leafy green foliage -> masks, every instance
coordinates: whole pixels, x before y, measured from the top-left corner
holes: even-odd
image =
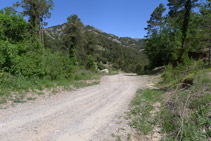
[[[28,22],[30,23],[30,27],[32,35],[34,34],[37,35],[39,34],[40,38],[41,37],[42,42],[43,40],[43,27],[48,23],[44,23],[44,19],[45,20],[51,16],[50,10],[52,10],[54,5],[53,2],[53,0],[21,0],[19,3],[19,1],[14,4],[14,5],[18,7],[21,6],[23,9],[23,15],[28,17],[29,18]]]
[[[73,75],[76,68],[73,63],[73,62],[68,56],[63,54],[59,51],[45,50],[44,52],[40,39],[36,36],[30,35],[30,30],[28,30],[28,24],[21,15],[12,14],[7,11],[1,11],[0,14],[0,47],[0,84],[1,94],[4,95],[8,94],[8,91],[27,90],[35,86],[42,87],[43,82],[53,80],[57,81],[60,80],[69,79],[73,78]],[[42,83],[38,85],[38,81]]]
[[[169,13],[168,13],[170,17],[175,18],[177,18],[180,13],[181,15],[182,11],[181,9],[183,8],[183,7],[185,3],[185,0],[168,0],[168,4],[167,4],[169,8]]]
[[[0,39],[3,40],[9,40],[11,42],[17,42],[22,41],[29,36],[27,36],[28,33],[27,28],[27,24],[26,22],[21,15],[16,15],[9,13],[5,11],[1,11],[0,14]]]
[[[75,72],[78,68],[85,68],[91,71],[95,72],[98,66],[99,69],[104,69],[107,65],[118,69],[120,68],[128,72],[142,71],[141,69],[147,62],[145,56],[137,50],[139,47],[132,47],[132,44],[139,45],[143,45],[142,40],[134,40],[130,38],[121,39],[124,44],[131,45],[132,48],[126,48],[119,44],[117,40],[112,40],[103,36],[103,33],[98,35],[94,32],[102,33],[98,31],[92,32],[87,30],[83,32],[84,26],[76,14],[68,17],[68,21],[61,35],[54,36],[48,32],[43,33],[44,21],[45,20],[50,17],[53,4],[52,0],[43,0],[39,1],[35,0],[30,1],[28,0],[22,0],[14,5],[23,7],[23,15],[28,17],[28,24],[25,19],[12,8],[6,8],[0,11],[0,70],[2,79],[0,86],[2,89],[2,93],[6,93],[6,91],[14,91],[23,89],[25,90],[34,86],[39,82],[42,84],[51,80],[54,81],[74,79],[80,80],[88,76],[83,74],[74,76]],[[42,85],[37,86],[42,90]],[[9,88],[7,85],[14,86]],[[45,37],[45,44],[44,41],[44,35]],[[106,36],[110,36],[108,33]]]
[[[142,74],[144,70],[144,69],[142,65],[137,65],[136,69],[135,70],[136,73],[138,74]]]
[[[76,68],[68,57],[68,56],[61,55],[63,54],[59,52],[53,52],[50,50],[46,50],[45,53],[44,61],[45,69],[46,74],[45,75],[50,77],[50,78],[55,80],[59,79],[70,78],[74,72]]]
[[[88,60],[86,68],[89,70],[96,71],[96,64],[94,59],[90,54],[88,57]]]
[[[147,21],[148,25],[146,29],[147,31],[148,29],[147,37],[149,37],[153,35],[154,34],[158,34],[162,32],[162,29],[164,25],[164,20],[163,13],[164,13],[166,9],[164,5],[161,3],[153,12],[151,15],[150,19],[151,20]]]
[[[98,69],[101,70],[103,70],[107,68],[101,63],[103,62],[98,62],[97,65]]]
[[[201,58],[207,59],[209,52],[207,48],[210,46],[210,38],[207,34],[210,30],[208,22],[210,21],[210,17],[211,13],[210,14],[209,0],[205,3],[198,3],[198,0],[186,0],[182,1],[178,0],[169,0],[168,6],[170,10],[168,15],[163,16],[163,15],[158,13],[161,12],[165,9],[160,6],[155,9],[151,15],[150,19],[148,22],[148,27],[145,29],[148,31],[147,38],[146,43],[145,41],[146,53],[150,61],[150,67],[152,68],[164,65],[168,65],[170,63],[175,67],[178,62],[182,64],[184,56],[188,56],[190,58],[197,60]],[[193,9],[196,7],[200,8],[200,13]]]
[[[68,21],[66,27],[64,29],[63,39],[64,45],[67,49],[69,53],[69,56],[73,63],[76,65],[77,59],[76,50],[79,44],[81,37],[81,28],[83,25],[81,21],[80,20],[77,15],[73,15],[67,18]]]
[[[175,83],[186,79],[189,78],[194,75],[200,70],[204,68],[204,65],[202,61],[197,61],[197,62],[192,59],[189,59],[188,56],[185,60],[184,58],[185,62],[186,63],[178,63],[176,67],[174,67],[170,64],[166,66],[166,70],[165,71],[162,75],[164,81],[162,82],[168,84],[172,85],[170,84],[175,84]]]

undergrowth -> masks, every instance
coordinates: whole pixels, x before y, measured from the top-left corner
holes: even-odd
[[[178,63],[176,67],[172,67],[174,66],[170,64],[166,66],[165,72],[162,75],[163,79],[164,80],[159,83],[162,85],[167,84],[167,86],[175,85],[176,84],[183,79],[191,75],[193,75],[200,71],[200,70],[204,68],[204,63],[201,61],[195,61],[191,59],[185,59],[184,63]]]
[[[65,79],[67,78],[61,79],[53,80],[46,77],[41,79],[37,77],[27,78],[19,76],[21,77],[18,77],[14,76],[8,73],[0,73],[0,103],[2,104],[7,102],[7,98],[11,96],[11,93],[17,93],[19,96],[30,91],[43,90],[47,88],[51,88],[55,87],[62,86],[65,88],[70,88],[70,86],[72,86],[76,88],[79,88],[94,85],[100,83],[96,80],[99,80],[103,74],[99,73],[91,72],[92,71],[81,70],[74,74],[74,76],[68,79]],[[91,80],[90,81],[90,82],[87,81]],[[94,80],[93,82],[91,81]]]
[[[145,90],[141,90],[141,89],[137,91],[137,95],[136,96],[132,102],[130,106],[130,111],[128,114],[131,120],[130,125],[135,128],[136,128],[139,133],[139,134],[143,134],[145,135],[151,132],[153,128],[154,122],[155,122],[154,118],[151,118],[151,111],[155,110],[154,109],[153,104],[154,104],[159,101],[161,101],[161,97],[163,93],[161,90],[151,90],[149,89]]]
[[[201,70],[196,73],[190,77],[194,80],[192,85],[184,87],[183,83],[184,78],[180,78],[180,82],[170,87],[165,94],[165,97],[163,101],[163,107],[161,111],[160,118],[159,122],[163,129],[163,133],[166,133],[167,136],[162,139],[169,140],[182,140],[201,141],[205,141],[211,139],[211,112],[210,114],[211,108],[211,76],[209,70],[205,70]]]
[[[138,133],[145,134],[153,133],[152,132],[154,125],[158,125],[161,127],[162,141],[206,141],[211,140],[211,69],[205,67],[207,66],[200,61],[195,61],[188,59],[182,64],[178,64],[175,68],[171,65],[167,66],[165,71],[162,75],[163,80],[157,85],[161,88],[158,90],[139,90],[131,105],[129,116],[132,119],[130,124],[137,129]],[[152,116],[151,111],[153,111],[153,104],[157,102],[161,103],[161,106],[154,119]]]

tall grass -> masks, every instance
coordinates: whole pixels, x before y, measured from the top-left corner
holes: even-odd
[[[160,119],[159,122],[163,129],[163,131],[166,135],[163,140],[191,140],[195,141],[196,140],[205,141],[211,139],[211,121],[210,117],[211,117],[210,113],[211,109],[211,69],[206,69],[201,61],[196,62],[196,61],[191,60],[185,64],[178,64],[178,66],[173,68],[171,65],[167,66],[166,71],[163,75],[163,82],[160,84],[169,84],[165,88],[166,92],[164,95],[162,103],[163,105],[158,119]]]

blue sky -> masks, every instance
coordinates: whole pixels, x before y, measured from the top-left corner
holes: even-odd
[[[84,24],[93,26],[102,30],[105,32],[114,34],[121,37],[143,38],[145,36],[146,32],[144,29],[147,25],[146,21],[150,18],[150,15],[153,11],[161,2],[166,5],[168,0],[54,0],[55,6],[51,17],[48,21],[49,25],[47,26],[52,26],[60,24],[66,22],[67,17],[73,14],[77,14]],[[11,6],[16,0],[0,0],[0,9],[7,6]]]

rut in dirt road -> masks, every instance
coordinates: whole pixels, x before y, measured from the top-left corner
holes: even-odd
[[[50,97],[46,100],[37,100],[33,102],[21,104],[7,109],[0,110],[0,141],[72,141],[107,140],[111,134],[111,132],[114,127],[106,126],[115,118],[123,112],[127,110],[129,104],[138,88],[144,88],[149,80],[148,76],[137,76],[125,74],[120,74],[118,75],[103,77],[101,83],[98,85],[80,89],[72,92],[66,92]],[[111,130],[107,129],[111,128]]]

